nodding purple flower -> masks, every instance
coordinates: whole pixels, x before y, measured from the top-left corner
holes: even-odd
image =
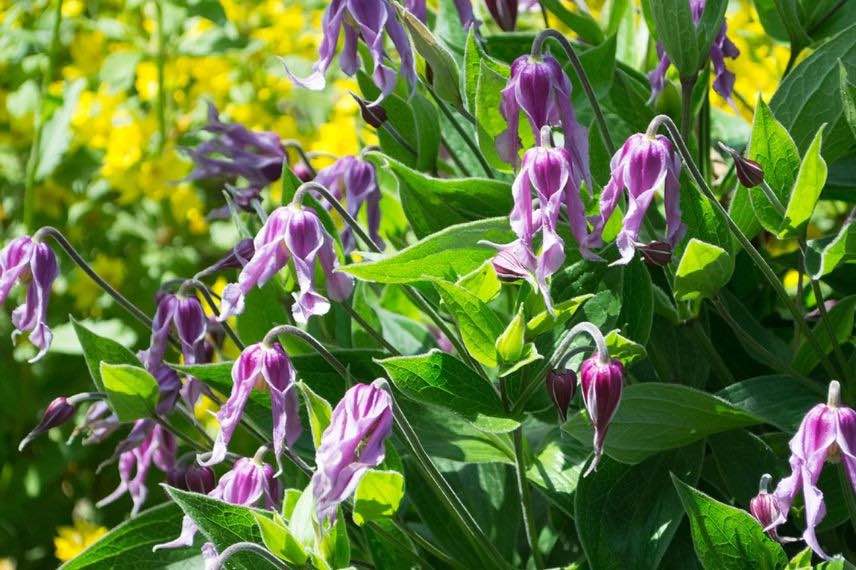
[[[138,420],[126,440],[117,447],[119,454],[118,462],[120,483],[115,491],[96,504],[100,508],[115,501],[127,492],[130,496],[133,504],[131,516],[136,516],[147,497],[146,479],[152,464],[166,474],[173,469],[175,462],[176,443],[173,435],[151,420]]]
[[[591,246],[602,244],[601,235],[604,227],[618,204],[623,189],[627,191],[629,205],[616,241],[621,258],[612,264],[627,264],[633,258],[635,249],[641,245],[637,242],[643,221],[657,191],[662,191],[664,197],[666,217],[666,243],[673,249],[684,235],[686,227],[681,221],[680,198],[680,177],[681,161],[667,137],[660,135],[653,137],[639,132],[629,137],[610,161],[611,177],[600,197],[600,213],[591,236]],[[662,246],[658,253],[662,256]]]
[[[167,475],[167,483],[170,485],[179,489],[186,490],[202,494],[207,494],[215,488],[216,484],[215,473],[210,467],[191,464],[189,465],[176,465]]]
[[[47,245],[28,236],[23,236],[11,241],[0,253],[0,304],[4,303],[14,285],[18,282],[27,286],[26,301],[13,311],[11,319],[15,330],[12,335],[13,343],[19,334],[29,332],[29,340],[39,351],[29,362],[36,362],[44,356],[51,344],[53,335],[46,321],[48,304],[51,292],[51,287],[59,272],[57,260],[54,253]]]
[[[581,395],[594,431],[594,459],[584,475],[595,471],[603,452],[604,443],[610,423],[619,406],[623,388],[623,365],[617,360],[608,358],[604,360],[598,353],[582,362],[579,373],[581,388]]]
[[[842,463],[854,493],[856,490],[856,411],[840,404],[840,384],[834,380],[829,384],[828,403],[815,405],[805,416],[790,443],[791,456],[789,461],[792,471],[791,475],[780,481],[774,493],[780,509],[780,515],[772,525],[772,529],[784,523],[796,495],[801,492],[804,500],[806,528],[802,536],[808,546],[823,559],[830,559],[818,542],[815,532],[816,528],[826,516],[823,492],[816,485],[826,462]]]
[[[267,509],[278,509],[281,503],[283,490],[279,482],[275,477],[273,468],[260,459],[265,449],[263,446],[254,458],[241,458],[237,460],[231,470],[223,475],[214,489],[209,492],[208,496],[234,505],[247,506],[262,505]],[[192,545],[198,528],[190,517],[185,516],[182,521],[182,526],[179,537],[172,541],[154,546],[153,550],[187,547]]]
[[[512,228],[518,239],[509,244],[499,246],[499,251],[494,260],[494,266],[500,278],[508,280],[526,278],[543,296],[548,310],[552,311],[548,280],[555,271],[560,268],[565,258],[564,242],[557,232],[560,211],[564,208],[570,223],[571,232],[577,241],[584,257],[596,260],[600,258],[588,249],[589,238],[579,184],[581,178],[567,149],[546,147],[549,136],[549,127],[545,127],[542,133],[542,141],[546,146],[534,147],[525,153],[521,169],[512,186],[514,205],[509,218]],[[535,238],[540,233],[540,249],[536,247]],[[537,198],[537,206],[533,198],[533,191]]]
[[[539,58],[529,55],[519,56],[512,64],[510,79],[501,93],[500,110],[507,124],[507,129],[496,138],[497,148],[502,159],[515,166],[519,163],[518,154],[522,144],[517,130],[520,110],[525,113],[535,138],[539,138],[544,127],[561,127],[564,134],[564,147],[570,154],[573,167],[574,183],[578,185],[585,180],[590,187],[588,136],[587,130],[578,123],[571,102],[571,84],[568,77],[557,60],[548,54]]]
[[[516,26],[519,0],[486,0],[487,7],[497,25],[504,31],[514,31]]]
[[[567,422],[567,413],[570,403],[574,396],[577,382],[577,374],[571,370],[550,370],[547,375],[546,380],[546,388],[562,423]]]
[[[297,399],[294,387],[296,373],[287,354],[277,341],[270,346],[260,343],[251,345],[244,349],[232,367],[232,375],[233,385],[231,394],[216,416],[220,424],[220,430],[216,438],[211,457],[199,463],[206,466],[217,464],[225,459],[228,445],[237,426],[241,419],[250,394],[254,388],[269,391],[273,418],[273,444],[276,457],[280,457],[286,445],[291,446],[299,437],[301,430]]]
[[[332,237],[327,233],[313,209],[291,204],[277,208],[270,216],[254,239],[255,253],[239,275],[238,283],[228,285],[223,293],[219,321],[243,312],[245,297],[253,287],[261,287],[291,260],[294,265],[299,287],[292,310],[295,320],[300,323],[306,323],[311,316],[325,314],[330,306],[327,299],[314,290],[314,262],[318,259],[326,276],[328,296],[336,302],[347,299],[353,288],[353,278],[337,271],[338,262]]]
[[[234,183],[242,179],[247,185],[236,188],[229,186],[235,204],[244,209],[250,209],[252,203],[266,186],[280,178],[286,155],[279,136],[272,132],[260,132],[252,131],[237,123],[229,123],[222,121],[215,106],[209,103],[208,108],[208,123],[202,130],[212,133],[213,137],[186,151],[194,163],[194,168],[187,177],[188,180],[215,180]]]
[[[389,37],[400,59],[400,70],[412,90],[416,84],[416,71],[412,49],[409,39],[397,17],[393,5],[387,0],[331,0],[325,12],[323,22],[323,37],[319,50],[319,58],[313,66],[313,73],[305,78],[298,78],[286,68],[288,74],[295,83],[309,89],[322,90],[326,84],[325,75],[336,53],[340,31],[344,32],[343,51],[339,59],[341,69],[347,76],[353,76],[359,68],[357,42],[361,39],[367,46],[372,58],[374,83],[382,93],[374,103],[378,103],[393,91],[397,78],[397,72],[389,66],[389,58],[384,47],[385,35]]]
[[[83,441],[83,445],[89,445],[101,443],[109,437],[120,427],[121,423],[106,401],[98,401],[90,405],[84,417],[84,421],[79,427],[75,428],[72,438],[81,432],[85,432],[86,436]]]
[[[725,58],[735,59],[740,55],[740,51],[727,35],[727,25],[724,21],[711,45],[709,54],[714,69],[715,79],[713,84],[714,90],[730,103],[736,76],[725,67]],[[647,75],[652,89],[651,99],[655,98],[662,90],[665,83],[665,76],[671,62],[662,45],[658,41],[657,48],[660,63]],[[702,16],[707,0],[689,0],[693,23],[697,26]]]
[[[451,354],[454,352],[454,346],[450,340],[440,328],[430,323],[425,326],[438,348],[444,352]]]
[[[373,165],[355,156],[347,156],[338,160],[330,166],[319,171],[314,181],[329,189],[338,200],[345,202],[350,215],[356,217],[362,205],[365,203],[369,234],[376,244],[382,244],[379,234],[380,218],[380,203],[381,195]],[[351,227],[346,227],[341,235],[343,246],[346,253],[351,252],[355,246],[355,241]]]
[[[776,529],[775,524],[783,515],[779,508],[779,504],[775,496],[768,491],[769,484],[772,478],[768,473],[761,477],[758,494],[750,500],[749,507],[750,514],[757,520],[772,539],[779,541],[781,540]]]
[[[357,384],[351,387],[334,409],[330,423],[323,433],[321,442],[316,451],[316,471],[311,481],[317,514],[319,521],[335,521],[338,505],[353,493],[365,472],[381,463],[385,456],[384,442],[392,430],[393,418],[392,398],[376,381],[372,384]]]
[[[76,406],[63,395],[54,399],[47,407],[44,412],[41,420],[37,426],[31,430],[27,436],[21,441],[18,447],[19,451],[23,450],[28,444],[42,434],[55,427],[62,425],[75,415]]]

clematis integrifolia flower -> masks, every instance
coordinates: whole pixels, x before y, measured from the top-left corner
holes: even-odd
[[[823,492],[816,486],[826,462],[842,463],[853,492],[856,493],[856,411],[841,404],[839,381],[832,380],[829,385],[827,403],[814,406],[804,417],[797,432],[790,442],[791,455],[790,459],[791,475],[780,481],[774,493],[781,514],[770,526],[774,529],[785,522],[791,506],[797,494],[802,493],[805,505],[805,515],[806,527],[802,537],[817,555],[824,559],[829,559],[817,540],[816,528],[827,515]]]
[[[392,397],[381,387],[383,380],[377,380],[371,384],[357,384],[350,388],[334,409],[330,423],[323,433],[321,442],[316,451],[316,470],[311,482],[315,505],[319,521],[335,520],[338,505],[350,496],[367,470],[380,464],[385,458],[384,442],[391,432],[393,423],[393,412]]]
[[[228,444],[241,419],[250,394],[254,388],[268,391],[270,395],[273,420],[273,444],[276,457],[280,458],[285,446],[291,446],[297,439],[301,432],[297,398],[294,389],[296,374],[288,356],[280,344],[275,341],[269,344],[264,342],[251,345],[244,349],[232,367],[232,375],[233,385],[231,395],[216,415],[220,425],[220,430],[216,438],[211,456],[199,463],[205,466],[212,465],[222,462],[226,456]]]
[[[610,160],[611,176],[600,197],[600,215],[595,221],[595,227],[590,242],[591,246],[602,245],[601,233],[619,202],[622,190],[626,190],[628,201],[628,209],[615,242],[621,257],[612,264],[625,264],[630,262],[640,244],[638,238],[646,214],[657,191],[663,192],[666,217],[666,231],[665,242],[673,249],[683,236],[687,227],[681,222],[680,197],[680,177],[681,162],[668,138],[662,135],[652,136],[646,133],[638,133],[630,136],[621,148]],[[661,241],[657,250],[657,259],[665,257]]]
[[[337,271],[338,265],[333,239],[326,231],[314,211],[295,203],[275,209],[254,239],[255,250],[253,256],[240,273],[237,283],[227,285],[222,297],[220,321],[243,312],[245,297],[253,287],[261,287],[292,260],[299,287],[292,310],[295,320],[305,324],[312,315],[324,315],[330,308],[329,301],[315,290],[315,260],[319,260],[326,277],[327,295],[336,302],[347,299],[353,288],[353,278]]]
[[[779,536],[775,524],[784,515],[780,510],[779,503],[775,496],[769,492],[769,484],[772,478],[769,474],[764,474],[760,480],[758,494],[750,500],[749,507],[749,512],[759,522],[770,537],[775,540],[780,541],[790,541],[794,539],[784,539]]]
[[[0,253],[0,304],[4,303],[15,284],[20,283],[27,288],[25,301],[13,311],[11,319],[15,330],[12,335],[13,342],[22,333],[28,333],[30,342],[40,350],[29,362],[36,362],[45,355],[51,344],[53,336],[51,330],[46,322],[48,304],[51,293],[51,287],[59,272],[57,260],[53,251],[44,243],[28,236],[22,236],[11,241]]]
[[[385,37],[389,36],[400,60],[400,71],[411,88],[416,88],[416,72],[412,49],[409,39],[397,17],[394,6],[387,0],[332,0],[328,5],[323,18],[323,37],[319,49],[319,58],[313,66],[313,73],[305,78],[296,77],[286,66],[286,71],[295,83],[309,89],[320,90],[326,86],[325,75],[335,56],[340,32],[344,33],[343,50],[339,60],[341,69],[347,76],[352,76],[359,70],[359,61],[357,43],[361,38],[368,48],[372,59],[374,83],[382,93],[374,103],[378,103],[394,90],[398,74],[389,65],[389,58],[384,46]]]
[[[167,475],[167,482],[170,486],[202,494],[206,494],[212,491],[216,485],[215,473],[210,467],[184,463],[179,463]]]
[[[730,103],[735,80],[735,75],[725,67],[725,58],[735,59],[740,55],[740,51],[727,35],[727,25],[724,21],[710,47],[710,59],[714,69],[715,79],[713,85],[715,91]],[[652,89],[651,98],[656,97],[663,89],[665,82],[665,76],[671,62],[662,45],[658,42],[657,49],[659,57],[659,64],[647,75]],[[690,8],[693,22],[697,27],[705,8],[706,0],[689,0]]]

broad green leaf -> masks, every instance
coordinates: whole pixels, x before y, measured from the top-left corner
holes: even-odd
[[[135,345],[138,337],[137,332],[122,320],[118,318],[94,321],[87,319],[78,322],[83,326],[88,327],[89,331],[103,338],[109,338],[123,347]],[[50,349],[53,353],[65,354],[79,356],[83,355],[83,349],[77,336],[74,325],[71,320],[69,322],[57,325],[52,327],[53,337]],[[139,364],[138,360],[135,364]]]
[[[822,125],[818,130],[802,161],[786,210],[782,227],[778,234],[780,238],[798,236],[811,217],[818,199],[825,184],[827,175],[827,165],[820,153],[825,125]]]
[[[762,18],[762,22],[767,21],[764,25],[765,29],[769,27],[778,32],[780,27],[784,32],[784,37],[778,34],[781,39],[790,41],[796,54],[802,48],[810,45],[812,41],[803,24],[807,19],[803,12],[799,0],[766,0],[760,4],[770,7],[774,13]]]
[[[696,74],[699,68],[699,49],[695,26],[692,19],[689,3],[684,0],[657,0],[650,3],[651,14],[656,25],[657,38],[663,45],[666,52],[682,77],[690,77]]]
[[[737,407],[788,433],[794,433],[806,412],[813,406],[826,399],[822,388],[793,377],[784,375],[770,375],[752,378],[730,385],[718,392],[717,396],[731,403]]]
[[[153,546],[171,541],[179,535],[181,527],[182,510],[172,502],[148,509],[137,516],[120,524],[75,557],[61,566],[61,570],[75,570],[131,567],[143,570],[152,570],[166,568],[196,568],[202,564],[201,556],[197,547],[152,551]]]
[[[786,462],[778,457],[766,442],[748,430],[739,429],[710,436],[707,440],[711,452],[710,457],[713,466],[721,478],[724,485],[722,490],[730,503],[740,506],[748,506],[749,502],[758,492],[758,485],[761,474],[767,473],[778,475],[780,468],[785,466]]]
[[[838,65],[839,67],[839,74],[840,90],[842,101],[842,105],[844,117],[855,138],[856,136],[856,85],[852,84],[849,80],[847,69],[839,59]]]
[[[842,263],[852,263],[856,258],[856,223],[856,219],[848,218],[840,229],[837,235],[830,238],[809,241],[806,253],[806,267],[813,277],[817,279],[829,274]]]
[[[544,333],[548,332],[570,320],[584,303],[595,296],[591,293],[577,296],[554,305],[554,315],[552,315],[545,309],[531,318],[527,323],[526,339],[532,339]]]
[[[507,127],[507,122],[500,112],[501,102],[501,92],[506,85],[510,71],[506,69],[496,70],[494,66],[481,62],[476,92],[475,105],[475,115],[478,125],[477,135],[478,145],[489,164],[495,168],[508,171],[509,166],[500,156],[497,149],[496,139]],[[518,132],[524,138],[530,131],[524,128]]]
[[[734,239],[728,228],[724,215],[717,209],[713,207],[710,201],[703,196],[701,192],[694,189],[680,192],[680,203],[682,214],[682,220],[687,226],[686,239],[678,243],[672,258],[672,267],[676,269],[679,262],[683,257],[684,251],[693,238],[719,247],[729,254],[728,265],[729,274],[733,270],[734,262]],[[683,188],[688,188],[692,184],[685,171],[681,176],[681,184]]]
[[[465,289],[486,303],[494,299],[501,292],[502,284],[497,275],[492,263],[489,261],[484,263],[481,267],[462,277],[455,284]]]
[[[360,481],[355,491],[353,516],[354,522],[361,527],[368,521],[394,517],[404,496],[405,486],[404,476],[396,471],[368,470]]]
[[[549,12],[556,16],[560,21],[574,32],[585,42],[595,45],[599,44],[604,41],[604,35],[598,23],[588,13],[581,11],[572,11],[566,8],[560,0],[544,0],[543,5]]]
[[[114,340],[96,334],[72,317],[70,319],[82,348],[86,364],[96,388],[100,391],[104,390],[100,367],[101,363],[116,364],[124,364],[139,366],[140,362],[133,352]]]
[[[63,97],[63,103],[44,124],[42,136],[40,141],[36,175],[36,180],[42,180],[51,174],[60,163],[72,140],[71,123],[72,116],[77,106],[77,102],[86,82],[82,79],[78,79],[66,88]]]
[[[695,332],[691,330],[695,325],[691,323],[684,323],[679,319],[672,320],[658,315],[654,320],[651,337],[646,345],[648,359],[654,367],[658,381],[666,383],[676,383],[703,389],[711,372],[707,354],[697,341]]]
[[[703,444],[697,444],[653,457],[638,465],[629,466],[604,457],[594,474],[579,480],[574,499],[574,519],[583,549],[592,568],[622,570],[626,568],[657,568],[683,519],[684,513],[680,500],[669,479],[672,473],[694,485],[699,479],[703,454]]]
[[[402,250],[375,260],[346,266],[341,269],[361,280],[382,283],[410,283],[438,278],[454,281],[458,277],[468,274],[494,255],[496,251],[492,247],[478,244],[482,240],[498,243],[508,243],[514,239],[514,235],[509,228],[507,218],[493,218],[452,226],[433,234]]]
[[[434,285],[441,297],[446,308],[453,317],[461,333],[461,337],[468,352],[479,362],[488,367],[496,367],[498,363],[497,351],[495,347],[496,338],[503,332],[503,325],[498,316],[483,302],[477,297],[462,287],[443,281],[434,281]]]
[[[619,318],[620,328],[627,337],[641,344],[645,344],[649,338],[653,321],[653,310],[654,306],[652,284],[650,275],[646,266],[638,256],[623,268],[623,291],[624,297]]]
[[[303,396],[309,420],[313,443],[317,450],[320,444],[322,435],[329,424],[332,416],[332,407],[329,402],[315,393],[308,385],[303,382],[299,382],[298,385]]]
[[[764,327],[758,320],[755,314],[746,307],[735,294],[726,289],[719,292],[718,299],[723,307],[735,322],[735,326],[732,330],[743,343],[743,347],[749,355],[759,362],[773,368],[779,367],[790,359],[792,355],[792,349],[770,329]],[[744,340],[749,337],[763,348],[763,352]]]
[[[776,39],[782,41],[789,41],[789,37],[788,32],[783,23],[778,11],[774,0],[754,0],[754,5],[757,12],[759,21],[767,34]]]
[[[253,512],[264,546],[277,557],[288,562],[299,566],[304,564],[308,557],[302,546],[296,540],[278,514],[274,513],[272,518],[257,512]]]
[[[749,568],[760,570],[776,570],[785,566],[788,561],[782,546],[768,537],[764,532],[761,524],[747,512],[722,503],[688,485],[673,475],[673,481],[690,521],[695,551],[705,569],[716,570],[742,570]]]
[[[725,250],[717,246],[693,238],[689,242],[680,260],[674,279],[674,294],[677,299],[687,301],[713,297],[729,280],[731,272],[731,258]]]
[[[611,357],[619,360],[626,366],[627,366],[646,356],[646,350],[644,346],[629,339],[621,335],[616,328],[605,335],[604,339]]]
[[[110,364],[103,361],[100,366],[100,373],[103,383],[104,390],[107,394],[111,406],[121,422],[129,422],[139,419],[151,417],[155,414],[158,395],[158,385],[154,377],[142,368],[125,364]]]
[[[551,494],[561,493],[566,495],[574,493],[590,456],[590,449],[572,438],[565,437],[557,430],[553,430],[543,446],[534,457],[527,470],[527,478]]]
[[[367,544],[375,568],[379,570],[396,570],[402,568],[412,568],[419,567],[422,561],[411,540],[393,521],[382,519],[364,529]]]
[[[446,178],[434,178],[408,167],[400,162],[376,152],[366,154],[366,158],[381,168],[388,168],[395,173],[399,181],[399,193],[404,211],[416,235],[421,238],[453,225],[507,214],[512,208],[511,188],[509,183],[493,179],[473,178],[458,179]]]
[[[276,277],[270,281],[260,288],[255,287],[246,295],[244,311],[237,318],[237,333],[244,343],[248,343],[261,341],[264,336],[270,329],[279,324],[290,322],[290,318],[280,299],[286,295]]]
[[[710,0],[705,3],[704,11],[701,18],[696,27],[699,60],[697,65],[701,68],[706,65],[710,58],[710,51],[712,42],[720,31],[722,27],[726,10],[728,6],[728,0]]]
[[[834,345],[847,342],[852,337],[854,324],[854,313],[856,313],[856,294],[843,298],[828,311],[828,324],[834,333],[834,338],[830,338],[827,329],[827,323],[821,322],[816,323],[812,329],[813,333],[826,355],[832,352]],[[820,357],[809,342],[803,338],[793,358],[792,365],[797,371],[806,374],[813,370],[820,362]]]
[[[791,558],[786,567],[785,570],[812,570],[812,560],[813,552],[811,547],[806,547]]]
[[[503,378],[512,374],[534,362],[542,359],[543,357],[538,351],[534,343],[526,343],[523,347],[521,355],[516,361],[509,363],[504,363],[500,365],[498,377]]]
[[[436,341],[424,323],[415,320],[382,308],[375,308],[378,317],[381,330],[386,340],[403,355],[410,355],[423,353],[436,345]]]
[[[470,28],[468,34],[465,49],[464,59],[465,71],[465,88],[467,108],[472,112],[475,112],[476,100],[476,93],[482,62],[495,72],[508,74],[508,65],[492,58],[483,52],[480,45],[476,39],[475,28]]]
[[[629,385],[624,389],[620,405],[611,423],[605,442],[605,453],[615,459],[625,463],[638,463],[648,457],[659,452],[684,446],[716,433],[760,423],[760,419],[713,395],[683,385],[647,382]],[[593,433],[585,412],[581,412],[569,418],[563,429],[582,443],[591,444]]]
[[[377,361],[384,367],[395,386],[405,395],[416,401],[441,406],[453,411],[469,421],[482,430],[495,433],[505,433],[518,427],[519,422],[509,417],[492,385],[453,356],[433,349],[429,354],[409,357],[392,357]]]
[[[617,44],[614,34],[597,45],[586,49],[579,49],[579,58],[596,98],[600,100],[607,96],[613,84],[617,62],[615,56]],[[573,67],[562,50],[556,50],[558,58],[572,83],[572,101],[581,121],[587,122],[594,117],[587,95]],[[592,129],[597,129],[596,125],[592,125]]]
[[[750,197],[750,190],[737,183],[733,195],[733,196],[728,208],[728,214],[745,235],[751,240],[762,230],[762,226],[758,221]]]
[[[798,147],[803,150],[808,148],[819,125],[828,123],[828,130],[824,138],[822,153],[825,160],[831,164],[837,159],[848,154],[854,147],[854,136],[845,119],[841,97],[832,95],[837,94],[840,84],[839,60],[849,74],[856,74],[856,23],[846,28],[820,46],[790,72],[784,79],[770,102],[770,106],[777,118],[791,134]]]

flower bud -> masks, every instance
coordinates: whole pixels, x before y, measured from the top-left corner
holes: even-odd
[[[748,188],[752,188],[762,184],[764,177],[764,173],[760,164],[753,160],[745,158],[737,154],[734,158],[736,175],[741,184]]]
[[[672,246],[668,243],[663,241],[652,241],[647,244],[636,246],[637,251],[641,253],[645,262],[651,265],[662,267],[668,265],[671,261],[673,250]]]
[[[593,444],[595,456],[585,475],[595,470],[602,455],[604,443],[609,425],[619,406],[623,387],[623,366],[618,360],[610,359],[604,359],[596,354],[583,362],[580,368],[580,373],[582,396],[591,424],[594,429],[594,440]]]
[[[208,494],[216,485],[214,471],[209,467],[194,465],[190,465],[184,473],[185,489],[202,494]]]
[[[526,324],[522,310],[518,312],[506,328],[496,340],[495,345],[499,358],[502,362],[513,363],[520,359],[523,352]]]
[[[577,381],[577,374],[571,370],[559,370],[553,369],[548,372],[546,380],[546,385],[548,393],[557,411],[562,423],[567,422],[567,411],[575,392]]]
[[[76,407],[70,403],[66,397],[61,396],[54,399],[47,407],[40,422],[19,444],[19,452],[33,440],[40,435],[53,428],[61,425],[68,421],[74,414]]]
[[[486,0],[486,5],[494,20],[502,30],[508,32],[515,30],[518,12],[518,0]]]
[[[368,102],[355,94],[351,93],[352,96],[359,106],[362,118],[369,125],[377,129],[381,127],[387,120],[387,112],[378,104],[370,106]]]
[[[759,493],[749,501],[749,511],[760,523],[769,536],[775,540],[779,539],[776,527],[772,526],[781,518],[782,514],[779,504],[774,495],[769,493],[768,488],[771,477],[768,473],[762,476],[759,486]]]
[[[302,182],[308,182],[314,179],[313,173],[309,166],[305,162],[301,161],[296,163],[292,169],[296,177]]]

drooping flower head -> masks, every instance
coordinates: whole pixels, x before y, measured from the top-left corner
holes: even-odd
[[[389,37],[400,59],[401,72],[412,89],[416,84],[416,70],[410,41],[396,15],[394,6],[387,0],[332,0],[328,5],[323,18],[323,37],[319,50],[319,58],[313,66],[313,73],[305,78],[298,78],[286,68],[287,73],[295,83],[312,90],[322,90],[326,84],[325,75],[335,56],[340,32],[344,32],[344,44],[340,60],[341,71],[352,77],[360,67],[357,44],[360,39],[366,44],[372,57],[373,79],[381,93],[376,103],[380,102],[393,91],[397,78],[397,72],[389,66],[389,58],[384,47],[385,36]]]
[[[758,494],[750,500],[749,507],[749,511],[752,515],[762,526],[771,538],[778,541],[780,540],[775,524],[783,515],[780,510],[779,503],[775,496],[769,492],[769,484],[772,478],[769,474],[764,474],[760,481]]]
[[[604,443],[610,423],[618,408],[623,390],[623,378],[624,372],[622,364],[617,360],[608,358],[604,359],[599,354],[595,354],[582,363],[579,373],[582,399],[587,411],[589,419],[594,430],[594,459],[584,475],[587,475],[596,469],[602,455]]]
[[[774,493],[781,515],[773,524],[773,528],[784,523],[796,494],[802,493],[805,505],[806,528],[802,536],[806,543],[819,557],[830,559],[820,546],[815,533],[816,528],[827,515],[823,492],[816,486],[826,461],[843,464],[844,470],[855,493],[856,491],[856,411],[841,404],[839,383],[833,380],[830,384],[827,403],[814,406],[804,417],[797,432],[790,442],[791,455],[790,459],[791,475],[780,481]]]
[[[518,131],[519,112],[524,112],[536,141],[545,126],[562,128],[564,135],[564,147],[570,153],[576,185],[586,180],[590,185],[588,137],[587,130],[578,123],[571,102],[571,84],[568,77],[557,60],[548,54],[538,57],[523,54],[512,63],[510,79],[501,93],[500,110],[507,124],[507,129],[496,138],[497,148],[502,159],[511,164],[518,165],[518,153],[522,145]]]
[[[222,121],[214,104],[208,104],[208,123],[203,129],[214,136],[186,151],[194,163],[194,168],[188,176],[187,180],[215,180],[230,183],[229,188],[235,205],[248,210],[263,188],[280,178],[286,154],[279,136],[272,132],[254,132],[237,123],[229,123]],[[245,185],[238,187],[230,186],[240,179]]]
[[[51,287],[59,272],[57,260],[53,252],[47,245],[28,236],[22,236],[11,241],[0,253],[0,304],[4,303],[14,285],[18,282],[27,286],[26,300],[12,312],[12,323],[15,329],[12,335],[13,342],[18,335],[25,332],[29,333],[29,341],[40,350],[29,362],[35,362],[45,355],[52,341],[53,335],[46,321],[48,304],[51,292]]]
[[[618,204],[622,190],[626,190],[629,206],[616,241],[621,258],[613,264],[626,264],[632,259],[636,248],[640,245],[637,240],[646,214],[658,189],[663,193],[666,213],[666,233],[665,240],[673,249],[684,235],[686,227],[681,221],[680,198],[680,174],[681,162],[668,138],[661,135],[654,137],[640,132],[629,137],[610,162],[611,176],[600,197],[600,211],[591,240],[592,246],[601,244],[601,235],[604,227]]]
[[[319,521],[335,520],[338,505],[353,493],[365,472],[381,463],[385,455],[384,443],[391,431],[393,422],[393,409],[391,396],[376,381],[372,384],[357,384],[350,388],[334,409],[330,424],[323,433],[321,443],[316,451],[316,470],[311,482],[315,504]]]
[[[211,265],[198,273],[197,272],[196,278],[216,273],[233,268],[242,268],[247,264],[254,254],[254,243],[252,238],[244,238],[237,243],[228,253]]]
[[[577,374],[572,370],[561,370],[551,369],[547,375],[545,383],[548,393],[552,401],[560,419],[564,423],[567,419],[567,411],[575,393],[577,381]]]
[[[350,215],[356,217],[361,207],[365,203],[369,234],[376,244],[382,243],[378,232],[380,224],[380,205],[381,193],[378,186],[374,168],[370,163],[354,156],[346,156],[318,172],[315,181],[329,189],[338,200],[345,202]],[[346,227],[341,235],[342,243],[346,253],[354,250],[355,242],[351,227]]]
[[[250,394],[254,388],[268,391],[270,395],[273,420],[273,444],[276,457],[280,457],[286,445],[291,446],[297,439],[301,432],[297,398],[294,389],[296,374],[290,360],[281,345],[277,341],[268,346],[263,343],[251,345],[244,349],[233,365],[232,372],[233,385],[231,394],[216,416],[220,424],[220,430],[216,438],[211,456],[208,460],[199,462],[203,465],[215,465],[225,458],[228,444],[241,419]]]
[[[259,450],[254,458],[241,458],[237,460],[231,470],[223,475],[214,489],[209,492],[208,496],[234,505],[247,506],[262,505],[267,509],[278,509],[281,503],[283,490],[275,476],[273,468],[262,461],[261,457],[265,451],[264,447]],[[179,537],[170,542],[154,546],[153,550],[176,548],[191,546],[198,528],[190,517],[185,516],[182,521],[182,527]]]
[[[725,99],[730,102],[735,80],[735,75],[725,67],[725,58],[735,59],[740,55],[740,51],[727,35],[727,25],[724,21],[710,47],[710,57],[714,70],[715,77],[713,86],[715,91]],[[663,89],[665,82],[665,76],[671,62],[662,45],[658,41],[657,48],[660,63],[650,72],[648,76],[652,91],[651,98],[656,97]],[[707,0],[689,0],[690,7],[693,23],[697,26],[702,16]]]
[[[254,239],[255,250],[252,259],[245,265],[238,278],[238,283],[228,285],[223,293],[220,321],[243,312],[245,297],[253,287],[260,287],[292,260],[299,287],[292,310],[295,320],[300,323],[306,323],[311,316],[325,314],[330,306],[327,299],[314,290],[314,263],[318,259],[326,276],[327,293],[335,302],[347,299],[353,288],[353,278],[337,271],[338,265],[333,239],[326,231],[312,209],[292,204],[277,208],[269,217]]]

